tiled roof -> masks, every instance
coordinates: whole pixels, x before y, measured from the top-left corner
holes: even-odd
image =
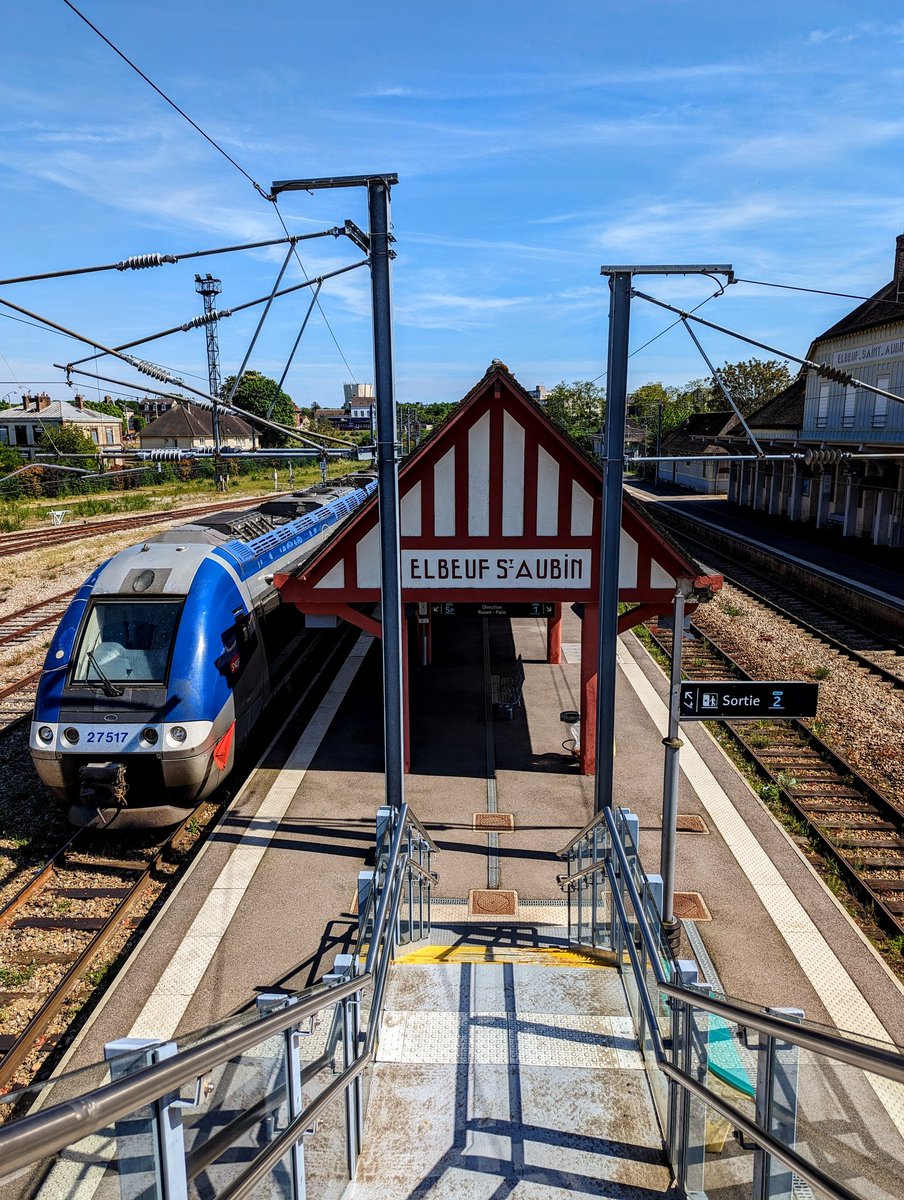
[[[140,437],[212,437],[212,410],[191,406],[176,405],[149,424],[141,432]],[[251,439],[252,431],[250,424],[233,414],[221,412],[219,416],[219,428],[222,436]]]
[[[806,376],[802,371],[786,388],[753,413],[747,417],[747,423],[752,429],[759,428],[769,429],[778,428],[800,429],[803,423],[804,406],[806,387]]]
[[[54,401],[39,411],[32,409],[26,410],[20,407],[11,408],[0,412],[0,421],[21,423],[25,421],[40,422],[99,424],[111,424],[121,428],[121,419],[102,412],[89,409],[81,409],[65,401]]]
[[[904,319],[904,304],[895,301],[898,286],[896,281],[892,280],[871,297],[815,339],[817,342],[870,329],[882,325],[901,323]]]
[[[708,412],[693,414],[680,425],[663,436],[661,443],[661,454],[678,457],[685,454],[690,456],[724,454],[726,448],[708,440],[742,431],[734,412],[727,412]]]

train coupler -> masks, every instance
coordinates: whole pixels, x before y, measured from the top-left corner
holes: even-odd
[[[127,794],[126,769],[124,764],[113,762],[87,763],[79,769],[80,787],[80,804],[98,807],[112,805],[121,808],[127,804]]]

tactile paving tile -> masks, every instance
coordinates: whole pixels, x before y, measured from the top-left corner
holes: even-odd
[[[630,1017],[551,1013],[480,1012],[468,1014],[449,1012],[420,1012],[410,1011],[385,1012],[377,1058],[382,1062],[452,1065],[467,1062],[477,1065],[556,1066],[616,1070],[642,1070],[644,1066]]]
[[[473,828],[478,831],[488,831],[492,832],[507,831],[513,831],[515,827],[513,813],[473,813]]]
[[[469,911],[471,915],[480,916],[516,916],[518,909],[518,899],[517,892],[503,889],[472,889],[469,893]]]
[[[707,906],[700,893],[696,892],[675,892],[673,898],[673,910],[676,917],[683,920],[710,921],[712,918]]]

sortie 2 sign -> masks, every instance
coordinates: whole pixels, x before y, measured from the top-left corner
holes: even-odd
[[[697,681],[682,683],[680,693],[679,720],[797,718],[814,716],[817,712],[818,684],[783,681]]]

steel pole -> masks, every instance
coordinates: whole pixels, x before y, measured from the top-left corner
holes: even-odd
[[[610,276],[610,294],[607,397],[603,467],[603,514],[599,563],[599,641],[597,672],[595,806],[597,811],[613,805],[615,735],[615,703],[620,541],[624,466],[624,438],[627,398],[627,372],[630,304],[632,275],[630,271],[618,271]]]
[[[673,628],[668,726],[667,736],[662,740],[665,747],[660,869],[663,882],[662,921],[666,934],[673,946],[680,933],[680,927],[674,916],[674,893],[676,854],[680,749],[683,744],[679,736],[679,712],[682,666],[682,652],[685,599],[684,591],[679,587],[673,601]]]
[[[367,183],[370,235],[377,434],[377,461],[381,572],[381,607],[384,721],[385,803],[397,809],[403,804],[404,724],[402,674],[402,627],[398,472],[396,440],[396,411],[393,376],[390,234],[390,185],[384,179],[369,179]]]

